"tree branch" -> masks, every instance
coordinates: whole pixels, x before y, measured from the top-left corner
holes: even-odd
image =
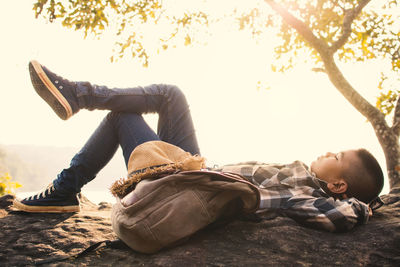
[[[331,46],[315,36],[309,27],[303,22],[296,18],[273,0],[263,0],[275,11],[282,17],[284,21],[297,31],[319,54],[324,65],[324,69],[330,80],[336,88],[363,116],[367,118],[372,125],[385,154],[390,185],[392,189],[400,186],[399,155],[399,145],[398,140],[400,132],[400,97],[397,103],[395,110],[395,116],[392,128],[389,127],[382,112],[381,112],[358,93],[345,78],[335,62],[334,55],[338,48],[344,45],[348,39],[351,33],[351,24],[357,16],[370,0],[359,0],[359,5],[350,11],[344,18],[342,36]]]
[[[372,105],[352,87],[350,83],[346,79],[341,72],[335,62],[332,55],[326,54],[320,54],[322,58],[326,72],[329,78],[332,83],[336,88],[356,109],[374,125],[379,121],[384,121],[384,117],[382,113],[378,109]]]
[[[371,0],[361,0],[358,5],[354,9],[348,10],[345,12],[343,20],[342,30],[342,34],[337,41],[332,44],[331,48],[332,54],[336,51],[346,43],[352,31],[351,26],[355,18],[360,14],[362,10]]]
[[[398,137],[400,136],[400,97],[399,97],[396,104],[395,109],[393,120],[392,129],[393,133]]]
[[[309,42],[312,47],[319,53],[324,64],[325,71],[333,84],[344,97],[363,115],[372,123],[383,120],[383,115],[377,108],[372,105],[353,88],[345,78],[337,66],[333,58],[334,51],[322,40],[316,37],[306,24],[295,17],[280,5],[273,0],[265,0],[266,3],[270,5],[272,9],[278,13],[283,19],[287,23]],[[361,0],[359,6],[354,9],[353,12],[356,16],[370,0]],[[350,22],[350,24],[354,19],[354,17]]]
[[[316,37],[310,29],[305,23],[298,19],[285,9],[279,4],[272,0],[265,0],[266,3],[271,6],[271,8],[275,11],[282,17],[284,21],[297,31],[300,35],[304,37],[306,41],[310,43],[312,47],[313,47],[319,52],[325,52],[325,53],[329,51],[329,46],[323,41]]]

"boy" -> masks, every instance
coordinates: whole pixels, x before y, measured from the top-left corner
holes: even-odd
[[[110,89],[104,86],[93,85],[88,82],[72,82],[57,75],[35,61],[30,61],[29,67],[32,83],[35,90],[51,107],[61,119],[66,120],[81,109],[105,109],[110,111],[84,146],[73,158],[69,168],[63,170],[51,184],[42,192],[22,200],[15,200],[14,208],[28,212],[79,212],[79,202],[76,195],[85,184],[94,179],[96,175],[110,160],[120,144],[127,165],[132,151],[138,145],[151,140],[161,140],[177,146],[194,155],[200,153],[189,108],[184,95],[177,87],[169,85],[154,85],[123,89]],[[337,154],[328,153],[314,161],[309,168],[299,161],[286,165],[275,165],[253,162],[225,166],[217,171],[229,171],[238,173],[253,183],[259,186],[262,197],[259,212],[266,211],[289,217],[304,225],[331,231],[343,231],[351,229],[354,225],[367,222],[369,215],[369,208],[366,204],[377,198],[383,186],[383,176],[381,168],[374,157],[365,149],[343,151]],[[146,123],[141,114],[155,112],[159,114],[157,135]]]

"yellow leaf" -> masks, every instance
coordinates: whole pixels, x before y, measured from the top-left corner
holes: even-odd
[[[191,44],[191,39],[189,35],[186,35],[184,44],[186,45],[186,46]]]

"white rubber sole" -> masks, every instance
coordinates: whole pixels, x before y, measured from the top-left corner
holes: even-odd
[[[65,120],[69,118],[73,115],[72,109],[69,103],[50,80],[44,71],[40,63],[35,60],[29,61],[33,68],[34,72],[35,73],[31,73],[32,82],[35,83],[34,87],[37,92],[53,109],[56,113],[61,119]],[[40,83],[37,79],[40,79]]]
[[[12,209],[22,211],[36,213],[67,213],[78,212],[80,211],[80,207],[79,205],[69,206],[32,206],[26,205],[20,202],[19,200],[15,199],[13,203]]]

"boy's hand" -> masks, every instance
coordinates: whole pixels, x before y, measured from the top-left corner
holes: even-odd
[[[371,217],[373,215],[373,211],[372,211],[371,207],[368,206],[369,213],[369,217]]]

